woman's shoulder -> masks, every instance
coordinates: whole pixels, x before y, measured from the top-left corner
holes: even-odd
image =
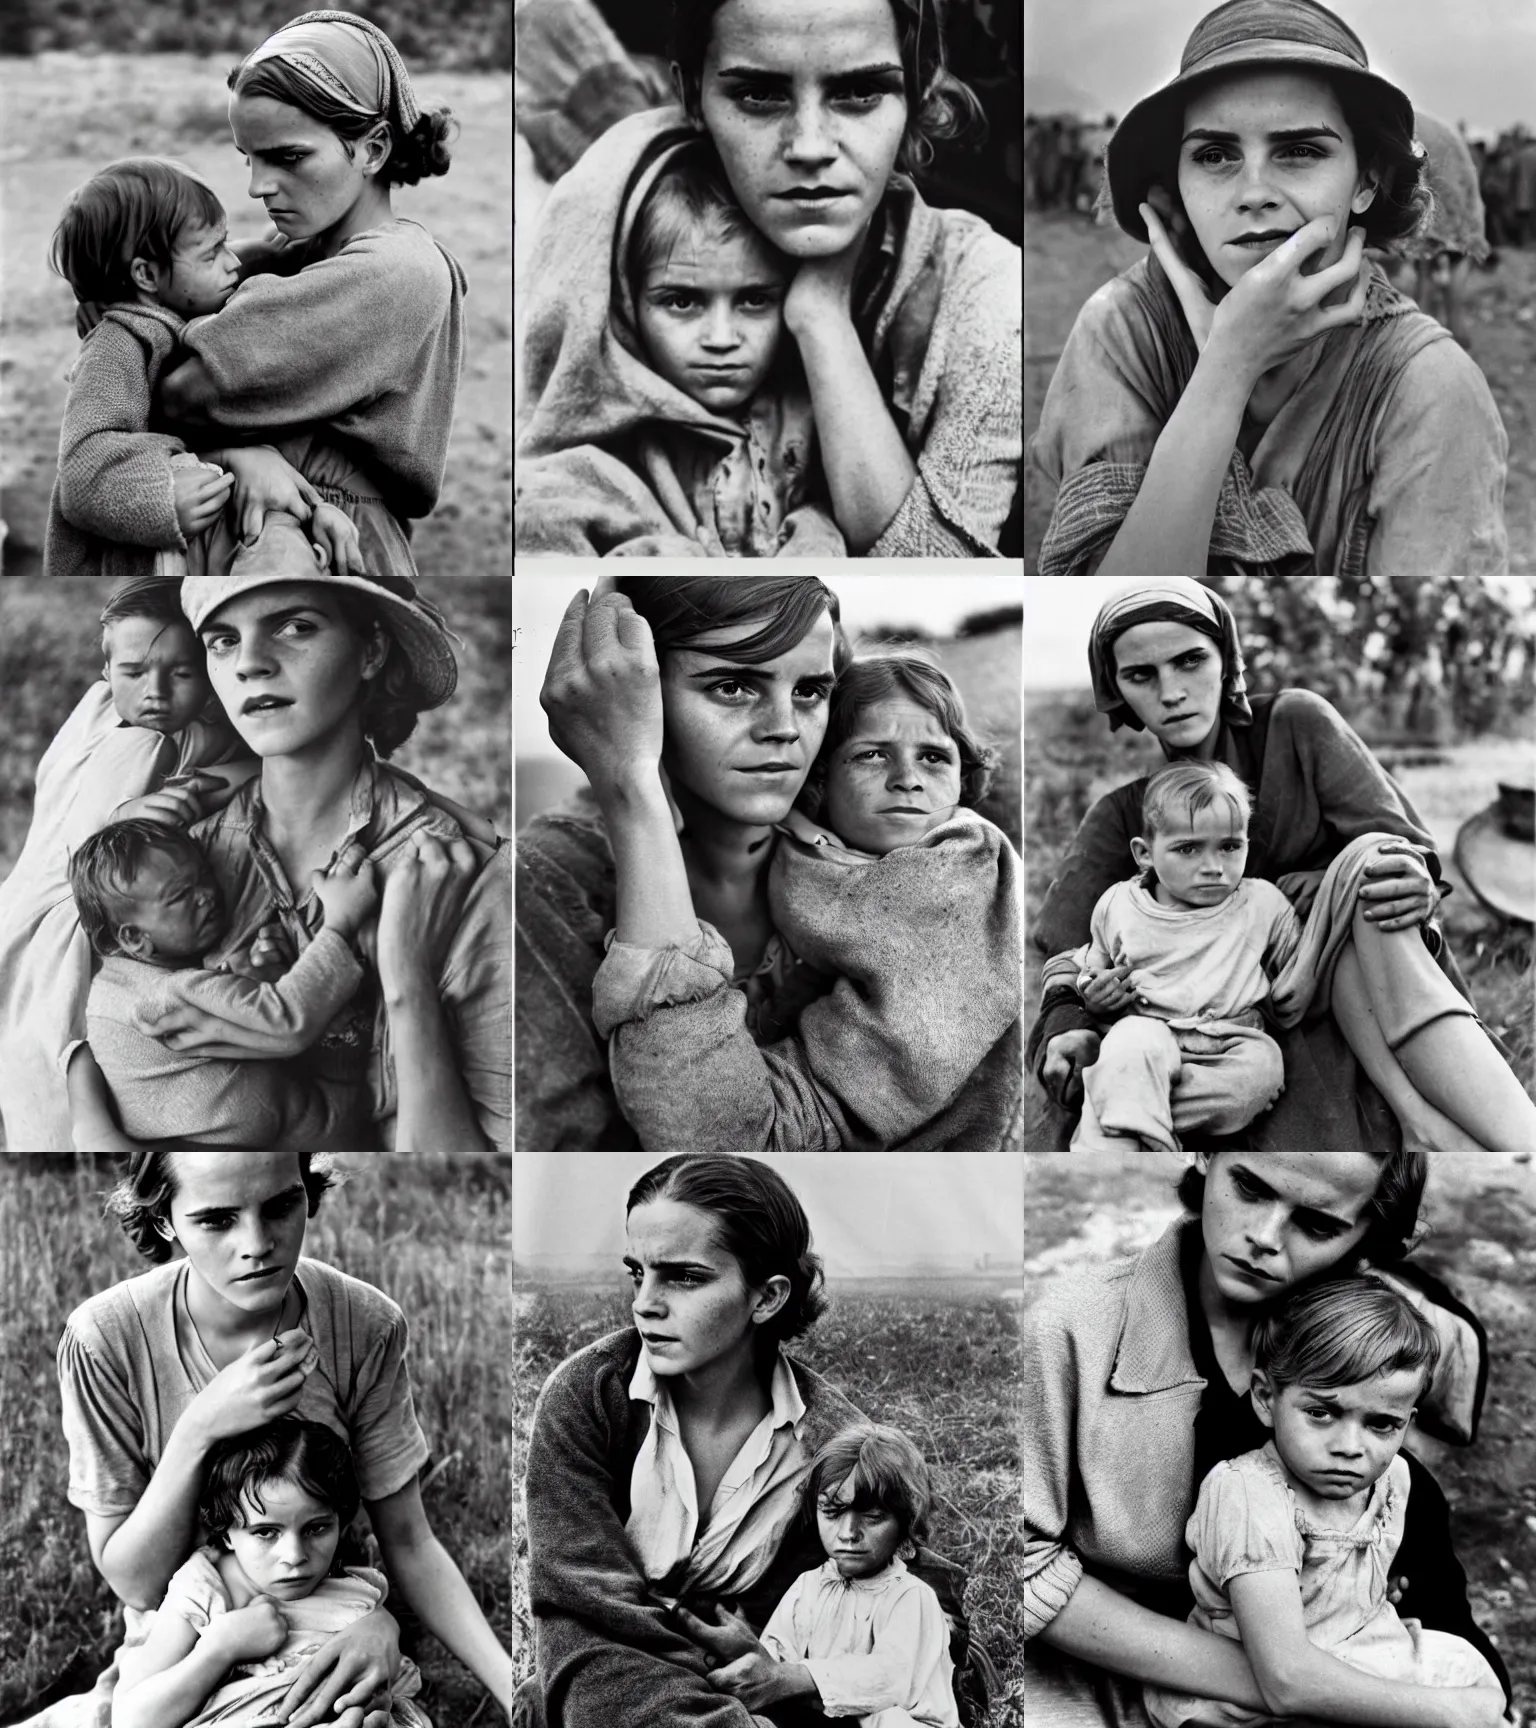
[[[170,1296],[181,1262],[173,1260],[122,1280],[86,1299],[67,1315],[63,1338],[90,1350],[146,1336],[145,1319],[169,1312]]]
[[[867,1420],[865,1414],[831,1381],[785,1351],[784,1357],[805,1404],[810,1432],[828,1437],[840,1428]]]
[[[1269,738],[1285,737],[1288,741],[1317,742],[1336,739],[1344,735],[1355,736],[1347,721],[1327,699],[1309,690],[1289,686],[1276,694],[1270,710]]]
[[[1436,325],[1439,339],[1429,340],[1412,352],[1399,368],[1388,410],[1388,419],[1427,416],[1438,425],[1456,419],[1470,424],[1489,417],[1498,422],[1497,410],[1484,372],[1468,352]],[[1405,316],[1435,325],[1426,313],[1416,312]]]
[[[1026,1314],[1025,1331],[1045,1353],[1061,1352],[1077,1356],[1112,1352],[1123,1327],[1131,1284],[1147,1259],[1151,1249],[1094,1265],[1079,1267],[1049,1281]]]
[[[319,1260],[301,1257],[295,1274],[312,1309],[317,1305],[332,1315],[343,1311],[348,1315],[348,1330],[389,1329],[404,1322],[405,1316],[399,1304],[375,1286]]]
[[[392,300],[446,305],[467,286],[461,265],[420,223],[405,217],[399,217],[353,235],[331,259],[315,261],[324,265],[350,266],[354,275],[386,279]]]
[[[627,1404],[629,1382],[640,1356],[640,1338],[635,1328],[622,1328],[598,1339],[570,1355],[550,1372],[538,1396],[534,1417],[546,1423],[589,1418],[595,1407],[608,1404],[616,1393]]]

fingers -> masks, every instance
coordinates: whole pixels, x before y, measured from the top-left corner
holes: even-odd
[[[548,710],[552,702],[558,703],[570,697],[569,683],[581,669],[584,625],[588,600],[587,590],[581,589],[575,594],[565,608],[556,632],[544,683],[540,696],[541,705]]]
[[[591,592],[589,599],[589,606],[603,600],[616,596],[618,592],[616,588],[617,577],[610,573],[604,573],[598,579]]]

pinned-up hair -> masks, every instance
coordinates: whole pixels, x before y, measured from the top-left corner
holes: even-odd
[[[1236,821],[1246,835],[1252,812],[1251,796],[1244,782],[1227,764],[1214,761],[1182,760],[1167,765],[1150,776],[1142,801],[1142,836],[1150,842],[1153,836],[1166,830],[1175,812],[1186,813],[1191,819],[1225,797]]]
[[[141,1149],[129,1155],[128,1168],[108,1196],[106,1206],[140,1254],[160,1265],[173,1258],[172,1246],[157,1230],[157,1223],[169,1220],[170,1205],[179,1188],[169,1148]],[[315,1217],[323,1194],[340,1182],[328,1153],[298,1153],[300,1177],[307,1192],[307,1217]]]
[[[259,1514],[265,1511],[260,1496],[261,1485],[285,1480],[334,1510],[342,1530],[354,1519],[362,1497],[350,1449],[344,1441],[324,1425],[285,1415],[255,1430],[218,1440],[209,1452],[198,1502],[199,1514],[215,1544],[224,1546],[228,1530],[245,1521],[247,1499]]]
[[[1407,1299],[1374,1275],[1361,1274],[1316,1282],[1293,1292],[1260,1318],[1253,1331],[1254,1366],[1267,1374],[1277,1389],[1301,1384],[1321,1391],[1359,1384],[1381,1375],[1406,1370],[1421,1373],[1426,1390],[1440,1358],[1440,1343],[1434,1328]]]
[[[803,1493],[807,1516],[813,1521],[820,1501],[852,1478],[853,1495],[850,1508],[857,1511],[885,1510],[897,1520],[903,1542],[920,1543],[926,1539],[933,1495],[929,1470],[918,1448],[902,1431],[887,1425],[865,1422],[841,1430],[822,1446],[812,1462]]]
[[[225,210],[211,187],[184,164],[168,158],[130,157],[109,164],[71,194],[52,239],[49,266],[69,283],[78,301],[105,304],[135,300],[138,291],[129,270],[136,256],[169,269],[179,237],[187,227],[219,227],[227,220]]]

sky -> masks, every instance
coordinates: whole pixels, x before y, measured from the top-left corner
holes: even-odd
[[[1330,0],[1330,9],[1345,20],[1365,44],[1372,68],[1399,85],[1417,106],[1448,122],[1501,129],[1519,118],[1536,128],[1536,4],[1529,0]],[[1121,117],[1132,103],[1175,76],[1184,43],[1197,21],[1213,8],[1211,0],[1025,0],[1025,76],[1049,75],[1077,86],[1097,104]]]
[[[827,582],[839,596],[842,620],[850,634],[881,627],[918,626],[943,637],[967,614],[1019,601],[1019,577],[1005,573],[992,575],[838,575]],[[517,758],[557,756],[538,697],[558,624],[567,604],[579,589],[593,587],[592,575],[519,575],[512,598],[515,639],[513,664],[514,746]]]
[[[1023,1267],[1023,1160],[1005,1154],[895,1152],[874,1156],[864,1153],[766,1154],[762,1159],[786,1178],[804,1206],[829,1277],[891,1274],[920,1261],[937,1261],[962,1272],[988,1254],[993,1271]],[[518,1153],[513,1164],[513,1252],[515,1265],[536,1253],[544,1264],[549,1256],[569,1255],[577,1266],[593,1255],[611,1256],[616,1274],[624,1249],[624,1201],[630,1185],[657,1160],[654,1153]]]

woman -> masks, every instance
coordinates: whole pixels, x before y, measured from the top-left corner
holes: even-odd
[[[1338,962],[1301,1025],[1279,1035],[1287,1084],[1276,1106],[1247,1130],[1256,1149],[1386,1150],[1399,1144],[1442,1151],[1521,1150],[1536,1144],[1536,1109],[1483,1027],[1433,916],[1440,896],[1440,865],[1427,829],[1360,739],[1325,701],[1299,689],[1248,699],[1235,620],[1221,597],[1189,578],[1130,584],[1104,604],[1094,624],[1089,655],[1096,705],[1112,724],[1150,729],[1168,759],[1186,756],[1226,762],[1256,795],[1246,874],[1276,881],[1305,919],[1329,862],[1352,840],[1378,833],[1385,842],[1366,876]],[[1105,889],[1133,874],[1129,839],[1140,832],[1142,778],[1105,796],[1087,814],[1033,924],[1032,939],[1048,955],[1041,1014],[1031,1035],[1028,1058],[1059,1109],[1035,1125],[1030,1144],[1066,1146],[1067,1109],[1080,1098],[1080,1073],[1097,1055],[1099,1036],[1082,1002],[1068,951],[1087,943],[1093,907]]]
[[[310,879],[340,856],[371,859],[381,879],[382,901],[370,957],[375,973],[307,1057],[338,1077],[363,1080],[383,1148],[398,1151],[506,1150],[510,1145],[508,861],[496,845],[471,837],[409,779],[380,761],[410,737],[418,713],[448,701],[458,668],[443,617],[405,578],[320,577],[301,583],[250,575],[185,579],[181,604],[207,649],[209,678],[233,725],[261,761],[261,770],[223,810],[193,827],[218,877],[230,925],[214,961],[249,949],[264,924],[280,921],[289,951],[266,956],[279,972],[310,942],[324,919]],[[296,1055],[280,1040],[239,1031],[207,1014],[182,1009],[145,1027],[174,1047],[241,1059]],[[79,1145],[111,1150],[122,1144],[103,1091],[84,1078],[95,1065],[77,1052],[69,1074]]]
[[[624,458],[631,435],[656,411],[609,288],[627,190],[634,172],[694,129],[709,133],[744,215],[797,267],[783,310],[807,379],[832,509],[851,551],[864,557],[993,555],[1018,495],[1020,452],[1021,277],[1019,252],[971,214],[930,209],[905,175],[975,102],[945,71],[940,15],[930,0],[689,0],[676,7],[673,78],[682,107],[633,116],[612,128],[549,195],[532,263],[524,369],[527,409],[520,437],[520,520],[564,499],[570,517],[579,498],[609,517],[586,544],[542,549],[604,552],[671,521]],[[807,187],[836,197],[797,197]]]
[[[580,1728],[597,1721],[618,1728],[686,1721],[701,1728],[747,1728],[766,1719],[787,1724],[808,1720],[767,1699],[747,1705],[712,1687],[706,1669],[762,1649],[755,1636],[793,1579],[824,1561],[814,1528],[800,1517],[799,1491],[820,1443],[862,1415],[833,1386],[785,1353],[784,1344],[806,1332],[823,1310],[822,1275],[803,1208],[780,1176],[756,1160],[725,1156],[670,1157],[646,1172],[630,1191],[626,1211],[635,1326],[599,1340],[562,1363],[545,1384],[535,1408],[526,1477],[537,1674],[518,1694],[520,1728]],[[911,1568],[935,1588],[959,1630],[957,1666],[964,1669],[968,1641],[959,1612],[960,1570],[922,1548]],[[737,1612],[716,1616],[727,1600]]]
[[[260,554],[269,569],[297,577],[312,573],[313,553],[286,514],[304,517],[317,498],[338,506],[354,521],[360,537],[359,570],[414,576],[409,521],[429,515],[439,498],[463,353],[465,274],[419,223],[393,214],[390,188],[448,172],[452,122],[446,109],[422,113],[403,62],[384,31],[349,12],[304,13],[261,44],[230,74],[230,122],[236,146],[251,164],[250,196],[266,204],[277,239],[245,250],[243,284],[218,316],[192,322],[183,339],[192,356],[161,381],[164,414],[182,425],[271,437],[276,447],[230,452],[237,479],[235,518],[248,537],[268,509],[278,513]],[[227,571],[235,547],[227,529],[199,568]]]
[[[1402,1263],[1417,1223],[1427,1164],[1419,1154],[1222,1153],[1190,1169],[1178,1191],[1190,1214],[1138,1257],[1062,1279],[1034,1308],[1025,1325],[1024,1385],[1037,1389],[1024,1429],[1026,1689],[1032,1728],[1145,1727],[1140,1683],[1148,1682],[1258,1710],[1264,1705],[1240,1645],[1182,1623],[1189,1604],[1183,1534],[1197,1486],[1213,1464],[1263,1444],[1265,1433],[1247,1398],[1252,1368],[1251,1331],[1265,1304],[1318,1277],[1344,1275],[1366,1260],[1389,1275],[1442,1334],[1444,1363],[1420,1409],[1421,1425],[1439,1437],[1467,1443],[1474,1437],[1485,1369],[1480,1328],[1436,1282]],[[1451,1546],[1445,1498],[1427,1468],[1409,1456],[1412,1481],[1403,1543],[1392,1563],[1400,1614],[1475,1642],[1509,1688],[1502,1663],[1467,1607],[1464,1574]],[[1453,1719],[1492,1728],[1498,1713]]]
[[[194,1153],[136,1152],[111,1204],[128,1236],[156,1268],[87,1300],[67,1320],[58,1353],[64,1431],[70,1454],[69,1499],[84,1513],[92,1560],[126,1607],[126,1643],[139,1642],[171,1576],[199,1547],[196,1510],[205,1456],[214,1443],[292,1411],[332,1428],[351,1447],[370,1521],[392,1585],[424,1623],[509,1710],[512,1668],[461,1573],[430,1530],[416,1481],[428,1451],[412,1405],[405,1317],[382,1292],[302,1255],[306,1227],[332,1180],[321,1159],[290,1153]],[[286,1701],[291,1728],[335,1721],[342,1728],[387,1728],[389,1683],[399,1655],[395,1620],[382,1607],[339,1634],[299,1670]],[[32,1728],[107,1727],[115,1664],[91,1695],[45,1711]]]
[[[1508,440],[1483,374],[1446,331],[1395,290],[1362,250],[1414,234],[1427,202],[1409,98],[1374,72],[1355,33],[1315,0],[1227,0],[1194,29],[1176,78],[1129,110],[1106,149],[1107,193],[1119,226],[1154,252],[1097,292],[1080,313],[1050,386],[1031,454],[1056,499],[1039,560],[1042,573],[1500,573],[1508,567],[1502,503]]]

